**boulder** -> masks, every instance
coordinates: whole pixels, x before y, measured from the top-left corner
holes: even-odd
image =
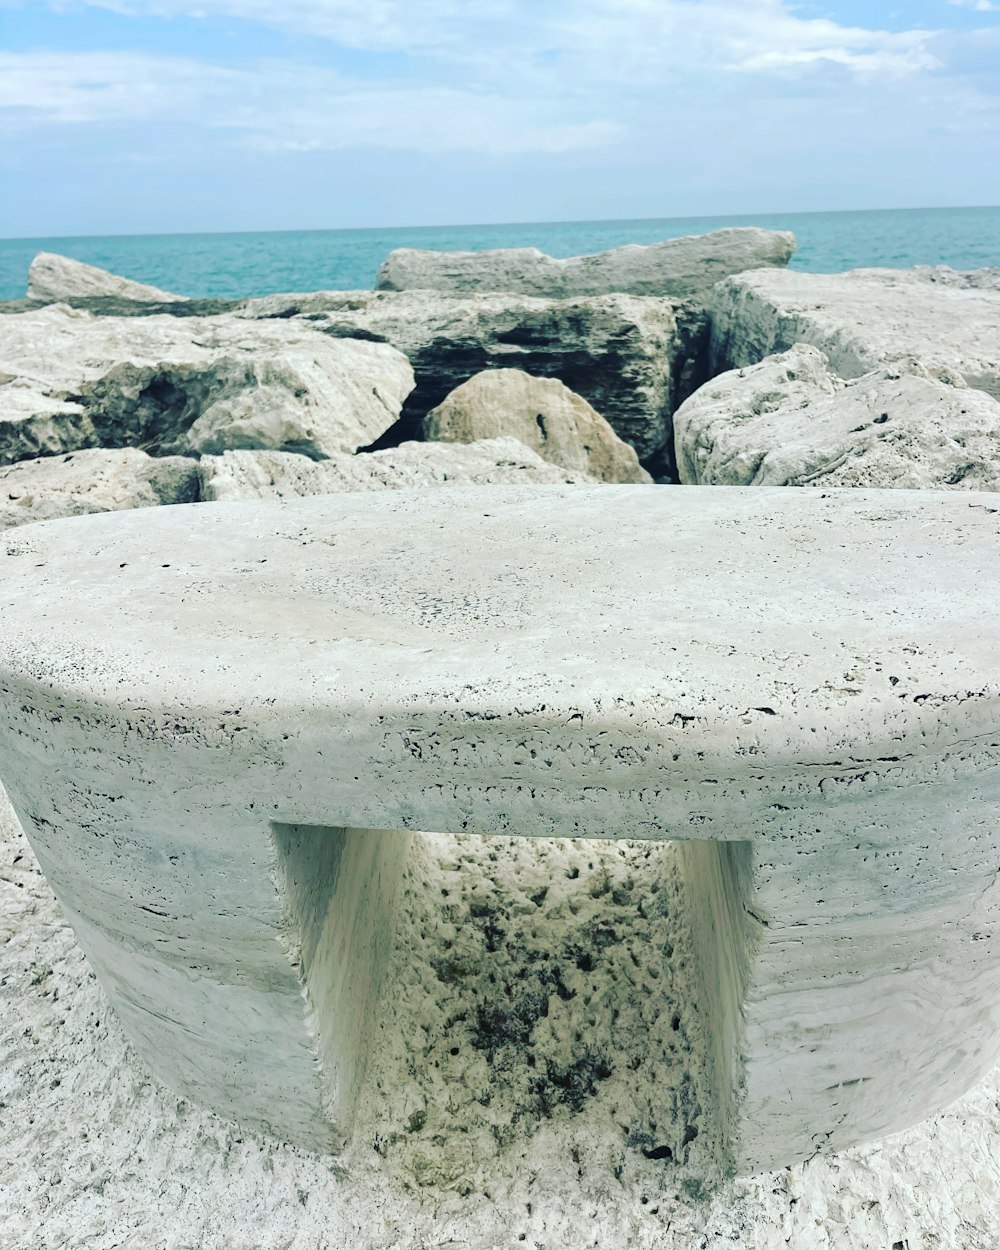
[[[834,371],[844,379],[855,378],[889,363],[915,356],[930,368],[957,370],[968,383],[1000,399],[1000,291],[994,270],[976,276],[939,268],[919,270],[860,270],[833,275],[762,270],[727,279],[715,291],[712,307],[712,373],[755,364],[800,342],[813,344],[827,355]]]
[[[161,315],[137,318],[99,317],[57,304],[42,309],[3,317],[0,327],[0,463],[93,446],[137,446],[162,453],[216,452],[239,447],[294,450],[317,458],[354,450],[375,440],[398,420],[403,400],[414,382],[407,358],[386,344],[333,338],[302,322],[251,322],[235,317],[183,318]]]
[[[671,412],[708,376],[708,319],[705,310],[666,299],[617,295],[571,300],[546,300],[514,295],[460,297],[420,291],[398,293],[334,291],[280,294],[237,301],[195,300],[164,305],[111,297],[72,298],[67,305],[108,319],[168,317],[180,320],[291,321],[298,327],[305,323],[330,335],[390,343],[409,357],[416,375],[416,386],[403,405],[401,425],[376,444],[381,448],[419,437],[422,420],[450,391],[484,368],[517,366],[537,376],[557,377],[592,404],[655,471],[669,477],[672,452]],[[0,317],[39,310],[22,301],[0,305]]]
[[[402,423],[391,435],[393,444],[419,437],[423,418],[455,388],[485,369],[515,367],[539,377],[558,378],[602,414],[620,438],[631,444],[644,464],[672,454],[671,412],[707,374],[707,321],[671,300],[616,294],[565,301],[514,295],[453,296],[416,290],[402,293],[338,292],[271,296],[245,301],[238,315],[249,318],[296,318],[338,336],[366,337],[389,343],[406,354],[414,368],[416,385],[404,404]]]
[[[599,481],[625,483],[652,482],[649,474],[640,466],[635,450],[616,436],[614,430],[593,407],[558,380],[534,377],[518,369],[498,369],[480,372],[457,388],[424,419],[424,433],[427,440],[466,443],[510,435],[554,465],[587,474]]]
[[[562,469],[547,462],[513,438],[495,438],[462,445],[412,442],[379,452],[334,456],[319,462],[293,453],[245,450],[205,456],[200,459],[201,498],[205,501],[287,498],[334,493],[445,486],[532,483],[570,484],[594,482],[585,474]]]
[[[198,501],[199,497],[198,465],[195,460],[182,457],[152,457],[139,449],[91,449],[60,456],[51,456],[0,467],[0,530],[33,522],[92,513]]]
[[[114,297],[131,300],[165,303],[170,302],[184,302],[186,297],[161,290],[156,287],[118,276],[105,270],[65,256],[41,251],[36,255],[29,268],[27,293],[29,299],[47,302],[59,302],[72,297]]]
[[[680,479],[684,484],[731,485],[948,488],[1000,490],[1000,404],[987,394],[967,386],[959,376],[934,376],[918,360],[902,361],[846,383],[831,370],[826,357],[813,346],[799,345],[748,368],[724,373],[700,389],[675,414],[676,457]]]
[[[556,259],[534,248],[496,249],[477,252],[442,252],[403,248],[392,251],[377,273],[376,290],[428,289],[453,293],[500,292],[559,298],[601,295],[615,292],[706,301],[715,283],[730,275],[766,266],[786,266],[795,248],[794,234],[751,228],[729,228],[706,235],[672,239],[649,246],[629,245],[593,255]]]

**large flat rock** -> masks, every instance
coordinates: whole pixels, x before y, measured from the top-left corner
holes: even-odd
[[[918,357],[928,368],[958,371],[968,383],[1000,399],[1000,293],[993,271],[965,274],[939,269],[891,270],[872,269],[829,275],[763,270],[730,278],[717,287],[711,308],[713,373],[754,364],[799,342],[811,344],[826,353],[834,370],[844,379],[854,378],[903,358]]]
[[[681,483],[707,485],[795,485],[1000,490],[1000,403],[984,392],[967,386],[959,376],[934,376],[917,361],[901,361],[846,383],[834,373],[819,349],[801,344],[752,366],[724,373],[702,387],[675,414],[675,451]]]
[[[381,494],[155,509],[27,527],[6,537],[0,563],[0,755],[3,784],[83,946],[144,1059],[171,1088],[245,1124],[324,1150],[348,1130],[388,947],[408,831],[682,840],[716,1094],[735,1167],[773,1166],[897,1130],[948,1104],[991,1066],[1000,1047],[1000,909],[994,832],[1000,819],[995,571],[1000,549],[996,496],[976,493],[543,486]]]
[[[386,344],[332,338],[301,322],[258,322],[226,316],[205,318],[99,316],[60,305],[0,317],[0,464],[87,447],[138,447],[163,453],[217,452],[241,446],[291,450],[317,457],[353,451],[374,441],[398,419],[403,401],[414,382],[406,357]]]
[[[476,252],[442,252],[405,248],[393,250],[378,271],[375,289],[395,291],[425,289],[459,294],[501,292],[560,298],[624,293],[706,301],[714,284],[726,276],[765,266],[786,266],[796,247],[793,234],[750,227],[723,229],[706,235],[677,238],[646,246],[631,244],[597,254],[562,259],[554,258],[535,248],[495,249]]]

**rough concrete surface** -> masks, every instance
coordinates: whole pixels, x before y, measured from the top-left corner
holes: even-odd
[[[395,422],[414,379],[406,358],[386,344],[331,338],[302,323],[251,322],[233,317],[185,318],[163,315],[138,318],[99,317],[58,304],[34,311],[3,316],[0,326],[0,464],[94,446],[136,446],[160,452],[215,452],[238,447],[259,447],[297,451],[316,457],[354,450],[373,441]]]
[[[3,558],[2,751],[5,784],[77,934],[146,1060],[170,1087],[247,1125],[320,1148],[348,1130],[392,923],[391,901],[404,855],[400,830],[686,840],[678,855],[690,907],[710,1089],[721,1154],[743,1169],[794,1161],[905,1127],[959,1096],[993,1064],[997,1049],[996,870],[988,833],[997,815],[992,579],[998,535],[993,495],[938,492],[703,491],[575,486],[411,492],[138,512],[18,530]],[[319,904],[295,882],[316,879],[339,897],[383,900],[358,912]],[[310,827],[294,856],[281,841],[290,825]],[[318,869],[334,840],[341,849],[331,870]]]
[[[165,303],[185,301],[186,297],[161,290],[157,287],[121,277],[103,269],[59,254],[39,252],[29,266],[27,294],[29,299],[47,302],[57,302],[74,297],[106,297]]]
[[[377,273],[376,289],[394,291],[425,289],[456,293],[505,292],[544,297],[564,298],[617,293],[707,301],[716,282],[730,275],[767,266],[786,266],[795,249],[795,236],[789,233],[749,227],[724,229],[704,235],[677,238],[646,246],[631,244],[593,255],[556,259],[535,248],[496,249],[474,252],[444,252],[404,248],[392,251]]]
[[[610,483],[651,483],[651,477],[640,465],[634,448],[622,441],[599,413],[557,379],[534,377],[518,369],[495,369],[479,373],[454,390],[424,419],[423,434],[430,441],[465,443],[497,437],[513,437],[550,463]]]
[[[971,386],[981,388],[1000,401],[1000,289],[990,280],[990,270],[982,277],[943,270],[872,270],[826,275],[765,269],[727,279],[715,289],[712,306],[712,373],[754,364],[801,341],[817,347],[827,355],[834,370],[845,379],[857,377],[901,358],[916,357],[932,370],[958,371]]]
[[[335,456],[319,462],[294,453],[243,450],[202,457],[197,466],[201,483],[200,497],[204,502],[260,498],[286,498],[340,492],[468,485],[594,482],[585,474],[569,471],[549,463],[514,438],[495,438],[466,444],[408,443],[380,452]]]
[[[752,366],[719,375],[693,395],[674,415],[676,463],[682,484],[727,485],[799,485],[926,489],[1000,490],[1000,402],[983,392],[967,386],[960,376],[934,376],[918,361],[904,360],[846,383],[830,370],[826,357],[814,347],[801,344]]]

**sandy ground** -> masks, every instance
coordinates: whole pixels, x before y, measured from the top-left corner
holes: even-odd
[[[339,1159],[315,1157],[273,1140],[252,1138],[162,1089],[146,1074],[96,984],[0,791],[0,1247],[4,1250],[75,1247],[140,1250],[493,1250],[580,1250],[589,1246],[642,1250],[775,1250],[996,1250],[1000,1245],[1000,1071],[946,1113],[888,1141],[756,1178],[723,1184],[713,1181],[715,1126],[707,1109],[698,992],[677,871],[670,845],[420,837],[412,857],[390,984],[352,1147]]]

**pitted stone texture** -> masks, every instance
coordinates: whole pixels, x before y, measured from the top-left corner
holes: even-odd
[[[136,318],[99,317],[58,304],[43,309],[4,317],[0,326],[0,464],[92,446],[136,446],[160,452],[211,452],[244,446],[298,451],[316,457],[352,451],[373,441],[395,422],[414,378],[406,358],[386,344],[332,339],[299,322],[253,323],[233,318],[181,318],[165,315]]]
[[[619,439],[605,419],[586,402],[556,379],[537,378],[517,369],[500,369],[481,372],[456,389],[424,419],[424,434],[427,440],[464,443],[510,435],[552,464],[610,483],[651,483],[651,476],[640,466],[634,449]]]
[[[316,1145],[348,1103],[330,1074],[330,1037],[345,1037],[342,1071],[357,1071],[364,997],[330,991],[354,983],[386,933],[364,915],[353,946],[328,910],[321,985],[306,937],[323,913],[281,884],[293,863],[271,823],[344,833],[359,858],[372,830],[681,839],[700,950],[702,1013],[713,1044],[714,1083],[737,1167],[752,1168],[805,1157],[912,1124],[957,1096],[992,1064],[998,1047],[998,896],[992,832],[999,818],[994,571],[1000,550],[995,496],[971,493],[747,490],[682,491],[605,486],[411,492],[135,512],[27,528],[8,536],[0,567],[0,755],[10,799],[89,956],[146,1059],[168,1084],[240,1121]],[[380,834],[381,862],[352,871],[342,903],[392,895],[394,834]]]
[[[680,309],[672,300],[622,295],[566,300],[541,299],[515,295],[472,295],[463,297],[424,291],[399,293],[341,292],[270,296],[244,302],[241,317],[298,317],[333,335],[368,337],[389,343],[410,358],[417,384],[404,405],[399,441],[417,437],[423,417],[457,387],[484,369],[517,368],[538,377],[557,378],[592,405],[645,462],[672,450],[671,412],[699,381],[708,338],[705,318]]]
[[[827,275],[763,270],[730,278],[716,288],[711,311],[713,373],[748,366],[803,341],[824,351],[837,375],[849,380],[903,359],[917,357],[930,370],[958,371],[971,386],[984,390],[1000,401],[1000,292],[990,270],[981,276],[938,270],[872,270]]]
[[[794,234],[748,227],[725,229],[705,235],[677,238],[647,246],[632,244],[596,254],[562,259],[553,258],[535,248],[495,249],[477,252],[443,252],[404,248],[392,251],[377,273],[376,290],[428,289],[453,293],[500,292],[559,298],[625,293],[706,301],[714,284],[726,276],[762,267],[786,265],[795,249]]]
[[[199,498],[198,464],[195,460],[182,457],[152,457],[137,449],[90,449],[64,455],[20,462],[0,469],[0,530],[33,522],[92,513],[161,505],[196,502]]]
[[[201,499],[207,501],[289,498],[329,493],[445,486],[541,483],[558,484],[593,483],[593,478],[550,464],[513,438],[483,440],[468,444],[405,443],[398,447],[379,452],[334,457],[318,462],[294,453],[259,451],[229,451],[220,456],[203,456],[198,465],[201,481]]]
[[[918,361],[903,361],[846,383],[830,370],[825,356],[812,346],[798,345],[757,365],[723,374],[703,386],[674,414],[676,459],[681,483],[711,485],[810,485],[868,487],[1000,489],[1000,403],[955,376],[949,381],[931,375]]]
[[[157,287],[121,277],[103,269],[59,254],[39,252],[29,266],[27,294],[29,299],[50,302],[58,302],[75,297],[107,297],[163,303],[184,301],[186,297],[161,290]]]

